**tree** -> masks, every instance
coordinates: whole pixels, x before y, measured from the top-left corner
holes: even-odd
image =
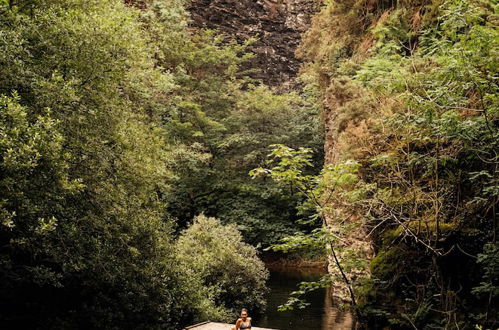
[[[275,166],[268,168],[256,168],[249,173],[254,177],[268,176],[280,184],[288,186],[305,199],[299,207],[302,213],[308,209],[312,210],[310,218],[307,222],[315,223],[317,227],[309,233],[299,233],[283,238],[281,242],[270,247],[275,250],[287,252],[305,249],[323,249],[330,256],[329,260],[331,264],[330,273],[322,278],[319,282],[302,283],[299,290],[292,293],[289,301],[280,308],[283,310],[290,309],[297,305],[303,309],[306,305],[299,297],[309,291],[326,286],[333,286],[335,297],[350,302],[356,313],[361,316],[356,301],[355,290],[366,276],[366,257],[358,250],[345,248],[345,242],[355,230],[355,226],[347,227],[341,213],[329,205],[347,205],[351,207],[357,204],[364,203],[366,194],[372,188],[361,181],[358,176],[359,164],[353,161],[346,161],[333,166],[325,166],[318,176],[306,174],[305,169],[312,165],[311,158],[311,150],[302,148],[297,150],[281,145],[275,145],[270,157],[269,163]],[[326,215],[333,220],[329,224],[326,220]]]
[[[166,218],[163,197],[167,191],[168,167],[168,149],[160,128],[155,123],[161,98],[175,86],[170,76],[156,69],[152,42],[143,31],[137,10],[125,7],[120,1],[47,0],[10,2],[10,7],[0,3],[0,88],[1,94],[0,191],[0,211],[2,223],[0,230],[1,290],[0,322],[3,328],[21,327],[34,328],[176,329],[193,319],[197,307],[196,296],[178,267],[171,240],[171,222]]]

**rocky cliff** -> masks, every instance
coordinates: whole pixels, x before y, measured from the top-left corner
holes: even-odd
[[[252,62],[247,64],[247,68],[258,68],[259,72],[252,74],[254,78],[262,79],[266,83],[273,86],[286,87],[292,85],[301,63],[295,56],[295,51],[300,41],[300,35],[309,28],[311,16],[318,10],[320,1],[316,0],[193,0],[189,7],[192,17],[192,26],[199,27],[217,29],[231,37],[235,38],[240,41],[256,36],[258,40],[253,46],[252,50],[257,56]]]

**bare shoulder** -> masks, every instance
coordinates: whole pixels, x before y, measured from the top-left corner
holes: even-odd
[[[247,318],[251,323],[252,318],[251,317],[247,317]]]

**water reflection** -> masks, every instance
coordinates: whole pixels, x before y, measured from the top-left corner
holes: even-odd
[[[325,273],[318,269],[304,269],[282,268],[280,269],[270,269],[269,287],[270,291],[267,298],[268,305],[266,313],[259,319],[255,320],[255,326],[274,328],[284,330],[288,329],[291,330],[297,329],[304,330],[344,330],[349,330],[353,329],[353,322],[351,312],[340,310],[333,305],[330,289],[320,289],[306,295],[306,299],[311,305],[302,310],[298,310],[282,312],[277,312],[277,307],[285,303],[290,292],[296,290],[298,283],[305,281],[316,281]]]
[[[354,321],[351,312],[341,311],[336,308],[333,303],[332,294],[332,289],[330,288],[325,289],[324,302],[324,312],[322,326],[322,330],[329,329],[354,329]]]

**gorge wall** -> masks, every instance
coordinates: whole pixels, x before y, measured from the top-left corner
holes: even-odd
[[[498,94],[497,84],[491,83],[490,66],[497,51],[497,9],[492,1],[452,0],[383,1],[379,0],[337,0],[327,2],[302,38],[298,53],[307,60],[302,72],[313,77],[320,90],[320,102],[325,130],[325,165],[333,167],[334,178],[341,178],[341,172],[350,174],[352,180],[339,189],[339,179],[329,186],[335,194],[328,205],[327,222],[335,237],[334,244],[340,261],[355,292],[359,314],[368,329],[462,329],[475,327],[497,329],[499,304],[495,291],[499,286],[499,256],[497,208],[499,197],[486,192],[497,189],[499,119],[497,100],[486,96]],[[335,296],[349,297],[344,288],[333,286]],[[477,174],[488,179],[477,180]]]
[[[192,26],[197,27],[216,29],[240,41],[256,36],[258,40],[251,49],[257,56],[249,63],[245,69],[260,69],[251,76],[262,80],[268,85],[286,88],[292,86],[301,63],[295,56],[295,51],[300,42],[300,35],[306,31],[310,24],[311,16],[318,10],[320,1],[316,0],[193,0],[188,7],[192,17]]]

